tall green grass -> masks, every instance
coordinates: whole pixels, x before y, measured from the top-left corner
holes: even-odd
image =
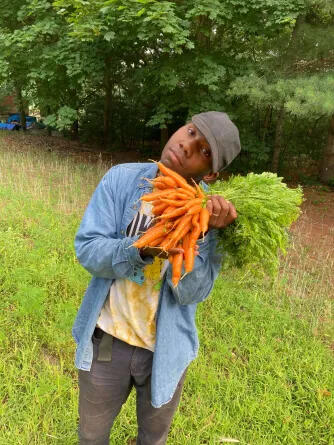
[[[210,298],[198,308],[198,325],[201,343],[200,356],[189,368],[181,404],[175,417],[168,441],[170,445],[217,444],[233,438],[243,444],[261,445],[278,444],[334,444],[333,357],[328,346],[333,340],[330,286],[328,279],[332,265],[329,261],[315,266],[302,248],[302,230],[294,235],[290,256],[283,261],[281,275],[273,285],[259,283],[237,271],[224,272],[218,280]],[[76,445],[77,409],[77,375],[73,364],[74,346],[70,332],[75,314],[89,280],[89,275],[77,262],[73,247],[73,239],[85,207],[97,183],[109,166],[78,164],[53,152],[9,150],[0,136],[0,374],[0,445],[61,444]],[[115,423],[110,443],[114,445],[126,444],[136,436],[135,398],[133,393]]]

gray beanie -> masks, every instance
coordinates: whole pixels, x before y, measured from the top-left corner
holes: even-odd
[[[193,123],[205,137],[210,146],[212,154],[212,164],[213,172],[218,172],[227,167],[240,152],[241,149],[238,129],[225,112],[210,111],[194,115],[191,119]]]

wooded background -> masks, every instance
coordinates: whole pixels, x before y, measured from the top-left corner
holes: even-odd
[[[187,0],[179,1],[133,0],[2,0],[0,14],[0,97],[14,93],[23,125],[26,106],[35,107],[49,126],[86,141],[102,141],[105,149],[138,149],[146,151],[164,144],[170,134],[195,113],[210,110],[226,111],[239,128],[243,151],[241,156],[232,164],[231,169],[238,172],[270,170],[283,173],[287,167],[299,173],[299,180],[309,165],[323,182],[334,186],[334,4],[332,0]]]

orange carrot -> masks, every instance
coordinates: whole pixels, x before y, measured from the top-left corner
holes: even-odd
[[[188,200],[193,198],[193,196],[185,191],[176,191],[175,194],[174,198],[180,199],[183,200]],[[183,190],[181,189],[175,189],[178,190]]]
[[[183,207],[179,207],[167,213],[163,213],[159,218],[163,219],[167,219],[174,218],[178,216],[183,215],[185,212],[186,214],[187,209]]]
[[[170,177],[174,179],[177,184],[178,185],[186,190],[190,192],[195,196],[196,194],[196,190],[190,185],[187,182],[181,175],[165,166],[162,162],[158,162],[158,167],[163,174]]]
[[[146,231],[142,232],[142,236],[143,235],[150,233],[153,230],[160,226],[164,226],[165,228],[169,230],[172,226],[172,224],[171,222],[162,220],[162,221],[155,222],[155,223],[150,225],[148,229]]]
[[[200,198],[205,198],[205,195],[202,190],[200,186],[193,180],[192,180],[197,191],[197,196]]]
[[[157,216],[162,214],[163,211],[168,207],[168,203],[165,203],[163,202],[155,206],[154,207],[152,211],[153,215]]]
[[[176,208],[173,206],[168,206],[164,212],[165,213],[167,213],[173,210],[174,209]]]
[[[194,247],[189,247],[190,239],[190,233],[192,232],[189,232],[183,237],[182,246],[184,250],[184,254],[185,272],[188,273],[192,270],[194,265],[195,255]]]
[[[179,188],[173,189],[170,190],[174,190],[175,194],[181,194],[185,196],[187,197],[184,199],[195,198],[195,193],[196,193],[195,189],[192,191],[186,189],[182,187],[177,187]]]
[[[166,187],[173,188],[177,187],[178,184],[177,183],[172,177],[168,176],[158,176],[155,180],[155,181],[160,182],[166,185]]]
[[[164,251],[166,251],[171,248],[175,247],[176,243],[176,242],[171,239],[172,235],[173,232],[169,232],[171,233],[167,235],[161,243],[160,246]]]
[[[143,195],[140,199],[144,201],[149,202],[163,198],[168,198],[173,199],[177,198],[184,199],[192,199],[194,198],[194,194],[192,194],[186,190],[182,188],[178,187],[180,188],[167,188],[163,190],[160,190],[156,191]]]
[[[198,224],[198,228],[195,228],[191,231],[189,244],[189,248],[194,248],[199,237],[201,232],[200,230],[200,226]]]
[[[161,190],[143,195],[140,199],[143,201],[149,202],[152,201],[159,199],[162,197],[166,197],[174,193],[174,190],[172,189],[164,189],[166,190]]]
[[[180,188],[176,190],[180,190],[180,193],[182,193],[186,195],[187,197],[187,199],[192,199],[196,197],[196,192],[194,191],[192,192],[184,188]]]
[[[163,211],[163,215],[165,215],[175,210],[175,207],[173,206],[169,206]]]
[[[192,221],[193,228],[190,234],[189,244],[189,248],[190,247],[194,248],[199,237],[201,232],[201,230],[199,222],[199,214],[197,214],[193,216]]]
[[[182,229],[179,234],[174,236],[176,242],[177,241],[178,241],[182,239],[187,233],[191,231],[191,226],[189,225],[185,225]],[[172,236],[173,238],[173,235]]]
[[[188,273],[192,271],[194,266],[195,256],[195,252],[194,247],[189,247],[184,251],[185,263],[185,272]]]
[[[208,228],[208,225],[210,217],[209,211],[208,211],[206,207],[204,208],[202,208],[200,212],[200,217],[199,224],[200,222],[201,231],[204,238],[204,234],[207,232]]]
[[[153,184],[154,184],[154,188],[156,188],[160,190],[163,190],[169,188],[166,184],[160,181],[154,181]]]
[[[185,251],[189,248],[190,234],[190,230],[183,238],[182,242],[182,246]]]
[[[175,287],[176,287],[181,277],[182,269],[183,257],[183,253],[178,253],[173,256],[172,269],[172,282],[174,286]]]
[[[192,224],[195,228],[198,224],[199,226],[199,214],[195,214],[195,216],[194,214],[192,220]]]
[[[177,225],[172,228],[169,232],[165,239],[161,244],[161,247],[165,250],[175,247],[178,242],[191,230],[191,216],[187,215],[182,216],[184,217],[179,218]]]
[[[160,225],[157,227],[153,227],[150,229],[141,237],[133,244],[133,246],[139,248],[147,246],[149,243],[162,236],[165,236],[168,231],[171,227],[170,223],[165,225]]]
[[[194,206],[198,205],[202,205],[203,199],[201,198],[196,198],[189,200],[185,206],[185,207],[189,209]]]
[[[155,224],[151,226],[148,230],[150,230],[157,227],[166,225],[166,221],[165,220],[161,220],[157,222],[155,222]],[[147,230],[146,233],[148,232]]]
[[[192,207],[188,210],[187,214],[189,215],[193,215],[201,212],[202,208],[202,206],[200,205],[196,205]]]
[[[162,243],[165,238],[165,236],[161,236],[163,237],[157,238],[154,240],[150,242],[149,242],[147,247],[157,247],[157,246],[159,247],[161,243]]]
[[[184,215],[184,216],[177,226],[175,230],[172,232],[171,237],[172,240],[177,241],[183,238],[191,229],[191,224],[190,224],[192,217],[191,215]]]
[[[168,185],[164,182],[160,180],[157,178],[152,179],[148,178],[142,178],[144,179],[150,183],[155,188],[161,189],[165,189],[168,188]]]
[[[170,205],[171,206],[180,207],[184,205],[188,204],[188,201],[184,200],[171,199],[167,198],[161,198],[161,201],[166,203]]]
[[[178,217],[173,221],[173,228],[177,228],[175,227],[181,222],[184,215],[182,215]]]
[[[157,199],[151,202],[151,204],[152,206],[156,206],[160,204],[161,204],[161,200],[159,199]]]

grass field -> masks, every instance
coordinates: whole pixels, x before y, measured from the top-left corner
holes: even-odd
[[[189,368],[182,400],[168,439],[168,445],[191,445],[227,443],[233,439],[241,444],[264,445],[274,444],[323,445],[334,444],[334,392],[333,355],[329,346],[333,344],[332,289],[330,281],[333,264],[320,258],[316,267],[309,267],[309,257],[302,244],[302,234],[296,231],[290,254],[282,263],[281,274],[273,285],[260,283],[237,271],[224,272],[218,280],[209,299],[198,307],[198,326],[201,343],[200,356]],[[77,404],[77,375],[73,364],[74,348],[70,330],[75,314],[89,280],[89,275],[77,262],[73,247],[73,239],[83,212],[92,192],[108,166],[101,163],[93,165],[77,163],[67,157],[41,150],[21,150],[20,139],[9,147],[5,136],[0,135],[0,375],[0,445],[23,445],[76,444]],[[136,436],[135,401],[133,393],[116,421],[110,443],[114,445],[126,444]]]

